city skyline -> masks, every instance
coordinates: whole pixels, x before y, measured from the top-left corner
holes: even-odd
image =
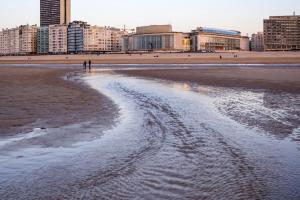
[[[288,0],[284,2],[277,0],[273,0],[272,3],[268,2],[260,2],[257,0],[252,1],[251,4],[245,4],[244,2],[235,0],[228,1],[222,0],[213,0],[209,2],[202,3],[195,0],[188,1],[190,3],[182,6],[182,2],[175,0],[170,3],[154,0],[147,2],[142,2],[135,0],[128,1],[128,2],[117,0],[102,3],[96,0],[87,0],[83,2],[79,0],[72,0],[72,15],[71,20],[81,20],[92,24],[121,27],[125,25],[129,28],[134,28],[137,26],[155,24],[172,24],[174,30],[183,31],[189,31],[199,26],[214,27],[237,30],[241,31],[245,35],[254,33],[263,29],[263,20],[271,15],[292,15],[294,11],[300,14],[300,5],[299,1],[293,0]],[[39,15],[40,7],[40,0],[34,0],[20,1],[18,0],[11,0],[10,2],[1,2],[0,15],[1,19],[6,19],[0,21],[0,29],[5,28],[11,28],[23,24],[40,24],[40,19]],[[154,16],[152,11],[156,11]]]

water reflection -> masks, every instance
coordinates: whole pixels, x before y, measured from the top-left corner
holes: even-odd
[[[5,199],[162,199],[300,199],[300,161],[299,144],[290,139],[299,129],[293,127],[293,133],[288,140],[268,136],[269,129],[262,129],[277,122],[295,127],[299,121],[295,121],[299,111],[298,96],[272,94],[265,91],[247,91],[225,88],[205,87],[192,83],[175,83],[171,81],[151,80],[116,75],[102,72],[92,71],[83,78],[84,82],[109,97],[118,105],[121,115],[116,127],[109,130],[102,129],[94,124],[53,130],[45,136],[53,140],[61,134],[68,135],[62,143],[67,142],[72,134],[82,137],[87,134],[91,139],[68,146],[55,146],[51,148],[39,148],[26,143],[26,150],[22,151],[24,158],[15,159],[18,152],[0,156],[0,196]],[[43,137],[37,136],[36,140],[43,142]],[[21,141],[18,145],[25,145]],[[284,129],[279,128],[277,133]]]

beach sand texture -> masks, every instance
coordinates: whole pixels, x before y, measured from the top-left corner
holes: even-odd
[[[22,132],[30,131],[34,128],[48,127],[59,127],[65,125],[88,121],[97,118],[98,114],[103,114],[110,116],[113,112],[114,105],[110,106],[111,110],[106,109],[110,107],[100,106],[103,104],[112,104],[107,98],[95,91],[83,85],[75,83],[71,81],[63,80],[63,78],[66,74],[75,71],[70,69],[29,68],[23,68],[13,67],[5,68],[0,68],[0,134],[12,134]],[[113,123],[111,121],[102,123]]]

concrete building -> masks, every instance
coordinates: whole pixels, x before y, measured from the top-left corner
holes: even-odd
[[[37,53],[40,54],[45,54],[49,53],[49,27],[39,27],[37,33]]]
[[[203,51],[207,52],[224,51],[240,50],[241,46],[241,32],[237,31],[227,30],[212,28],[211,28],[200,27],[195,30],[192,31],[191,36],[191,50],[194,51]]]
[[[264,51],[265,47],[264,49],[264,36],[263,32],[259,32],[255,34],[252,34],[250,45],[251,47],[251,51]]]
[[[10,29],[4,29],[1,31],[0,32],[0,55],[18,55],[20,51],[20,41],[19,36],[20,38],[20,33],[19,28],[14,28]]]
[[[71,0],[40,0],[40,20],[41,24],[40,25],[41,27],[45,26],[54,25],[66,25],[70,23],[71,17]]]
[[[89,25],[85,22],[79,21],[75,21],[71,23],[70,23],[68,27],[68,53],[73,53],[77,54],[78,53],[82,53],[84,50],[84,29],[89,27]]]
[[[84,29],[84,51],[87,52],[93,53],[94,52],[108,52],[112,51],[112,38],[111,40],[112,31],[106,27],[92,26],[90,26]]]
[[[240,50],[243,51],[250,51],[250,40],[248,36],[242,36],[240,42]]]
[[[123,51],[179,51],[187,51],[190,49],[189,42],[189,35],[182,32],[172,32],[172,25],[152,25],[150,26],[136,27],[136,33],[128,35],[123,37]]]
[[[296,50],[300,50],[300,15],[292,15],[290,16],[272,16],[267,19],[264,20],[264,41],[265,47],[267,51],[276,51]]]
[[[111,51],[114,52],[118,52],[122,51],[123,40],[123,36],[128,35],[128,32],[117,28],[109,28],[111,32]]]
[[[30,26],[32,25],[23,25],[19,27],[19,46],[20,48],[19,53],[25,55],[32,54],[36,54],[37,52],[37,29],[38,29],[36,25]]]
[[[67,26],[63,25],[50,25],[49,28],[49,53],[54,54],[63,54],[67,53],[68,48],[67,43]]]

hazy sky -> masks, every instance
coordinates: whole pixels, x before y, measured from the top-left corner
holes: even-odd
[[[263,19],[271,15],[284,15],[291,14],[296,10],[296,14],[300,14],[300,0],[253,0],[249,1],[239,0],[167,0],[86,0],[72,0],[72,20],[83,20],[92,25],[111,26],[121,27],[125,25],[129,28],[133,28],[140,25],[161,24],[172,24],[175,31],[189,31],[199,26],[214,27],[239,30],[244,34],[256,32],[262,30]],[[1,0],[0,5],[0,28],[9,28],[24,24],[39,24],[39,0]]]

